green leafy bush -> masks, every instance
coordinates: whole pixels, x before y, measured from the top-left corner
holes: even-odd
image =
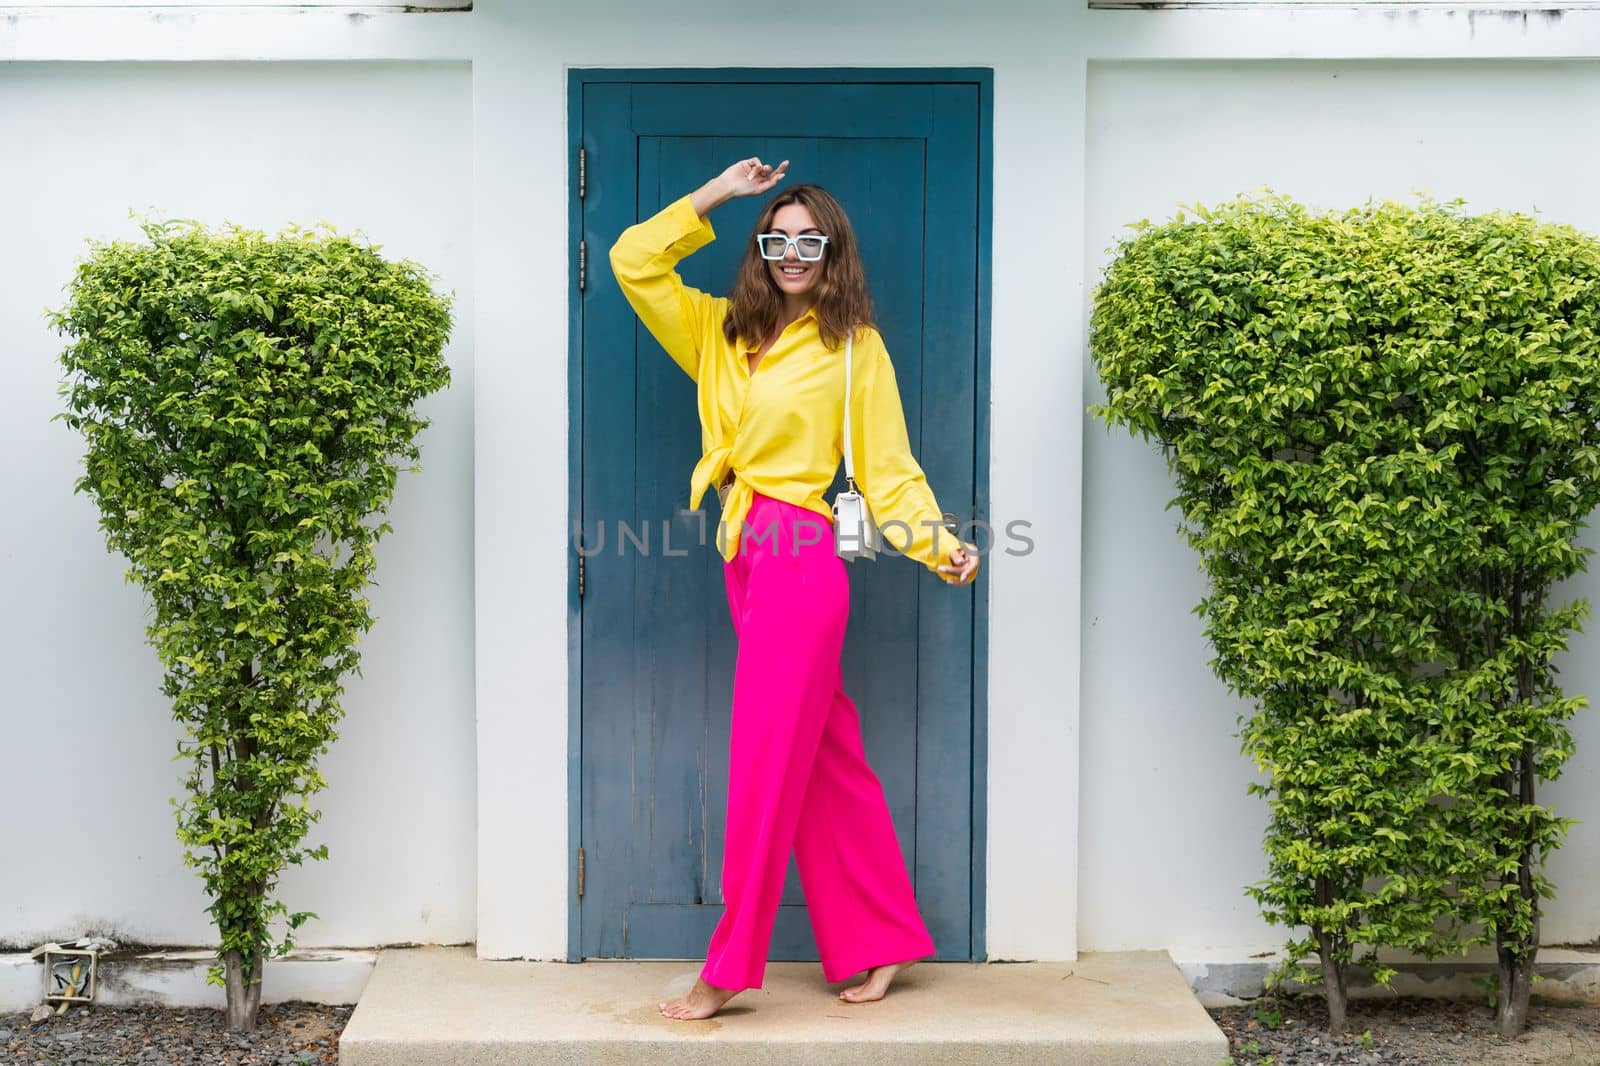
[[[1538,898],[1551,892],[1537,868],[1567,824],[1534,801],[1535,781],[1554,777],[1572,748],[1564,723],[1581,703],[1558,690],[1551,665],[1586,606],[1545,604],[1553,583],[1585,566],[1575,535],[1600,498],[1596,413],[1600,408],[1600,246],[1579,232],[1512,214],[1466,215],[1458,204],[1374,205],[1340,214],[1316,213],[1281,197],[1240,200],[1159,226],[1141,222],[1108,269],[1093,314],[1091,348],[1108,396],[1096,413],[1162,444],[1178,484],[1183,533],[1199,553],[1211,586],[1201,606],[1218,676],[1259,708],[1242,726],[1243,747],[1269,776],[1268,878],[1250,889],[1269,920],[1310,931],[1289,943],[1283,977],[1317,953],[1334,1030],[1343,1030],[1347,966],[1363,962],[1386,984],[1375,950],[1386,945],[1431,957],[1491,937],[1502,954],[1502,1029],[1520,1030],[1537,937]]]
[[[399,460],[418,461],[416,403],[450,381],[441,353],[450,329],[449,306],[415,264],[386,262],[372,246],[335,234],[292,229],[275,238],[237,227],[212,232],[194,223],[144,223],[148,243],[96,243],[70,284],[70,301],[52,320],[66,336],[63,420],[86,437],[87,452],[77,490],[93,495],[108,545],[128,558],[127,578],[142,585],[155,609],[147,634],[165,669],[163,689],[183,730],[177,758],[187,761],[187,796],[174,801],[185,857],[205,881],[221,943],[211,980],[226,985],[230,1028],[254,1028],[264,958],[291,950],[293,931],[314,914],[291,911],[272,894],[284,865],[327,856],[325,846],[307,847],[308,828],[319,816],[309,799],[325,785],[316,762],[336,737],[344,674],[359,669],[357,642],[373,622],[363,590],[374,569],[374,545],[392,527],[372,520],[391,504]],[[281,917],[289,929],[277,944],[269,925]]]

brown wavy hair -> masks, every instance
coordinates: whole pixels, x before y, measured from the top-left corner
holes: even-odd
[[[829,238],[821,264],[821,273],[814,290],[819,327],[825,347],[839,349],[849,331],[875,325],[874,311],[856,238],[842,205],[817,184],[797,184],[780,193],[764,208],[753,229],[729,297],[731,305],[722,325],[728,343],[736,343],[741,337],[759,346],[777,330],[785,298],[770,275],[767,261],[760,257],[755,240],[756,235],[769,231],[778,209],[790,204],[801,204],[809,211],[818,228]]]

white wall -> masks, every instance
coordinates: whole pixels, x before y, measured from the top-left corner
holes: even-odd
[[[481,875],[479,953],[561,955],[571,842],[548,812],[565,808],[564,753],[543,742],[565,728],[558,709],[530,705],[522,683],[527,669],[555,678],[565,669],[563,575],[524,560],[566,551],[565,531],[540,520],[539,502],[563,495],[565,469],[529,459],[562,450],[566,391],[545,388],[544,377],[563,372],[521,333],[517,305],[554,320],[564,306],[570,248],[561,241],[567,160],[550,148],[574,144],[560,97],[568,66],[727,66],[748,63],[773,41],[806,41],[824,48],[817,61],[839,66],[987,66],[995,71],[991,486],[994,521],[1033,520],[1039,551],[1025,559],[992,558],[980,591],[990,598],[988,947],[992,958],[1070,958],[1082,944],[1154,947],[1275,943],[1238,889],[1259,869],[1259,809],[1243,793],[1243,764],[1231,735],[1235,708],[1200,695],[1198,712],[1176,714],[1169,698],[1215,692],[1193,635],[1193,572],[1158,505],[1160,465],[1142,471],[1157,508],[1097,513],[1100,491],[1133,472],[1084,453],[1083,390],[1084,250],[1101,248],[1121,215],[1098,189],[1151,180],[1143,157],[1104,162],[1085,146],[1087,55],[1277,54],[1555,55],[1600,44],[1595,19],[1417,18],[1343,12],[1089,13],[1071,4],[1017,1],[1001,5],[830,0],[736,16],[711,0],[694,0],[666,9],[632,0],[605,0],[538,11],[506,0],[481,0],[473,16],[479,174],[480,335],[478,573]],[[1134,555],[1159,561],[1149,572],[1128,577],[1171,614],[1130,613],[1102,572]],[[1180,811],[1203,809],[1217,817],[1202,833],[1172,831],[1163,821],[1167,799]],[[1203,95],[1169,83],[1168,98],[1139,106],[1203,109]],[[1185,752],[1190,793],[1171,790],[1173,753]],[[1080,756],[1079,682],[1095,744]],[[1193,164],[1171,173],[1176,189],[1207,174]],[[1146,120],[1133,105],[1118,120],[1135,137]],[[1101,598],[1079,609],[1080,576]],[[1250,149],[1272,159],[1279,150],[1263,137]],[[1080,551],[1080,528],[1103,538]],[[1176,566],[1191,583],[1161,581]],[[490,486],[533,485],[525,496]],[[1087,666],[1079,679],[1080,624]],[[1080,906],[1080,878],[1094,883]]]
[[[1589,134],[1600,103],[1600,62],[1136,63],[1093,63],[1089,77],[1087,261],[1096,278],[1122,225],[1141,218],[1167,219],[1181,200],[1215,202],[1265,185],[1313,204],[1338,207],[1425,190],[1444,200],[1462,195],[1473,209],[1541,210],[1545,217],[1600,232],[1600,211],[1588,176],[1600,169],[1600,144]],[[1179,959],[1232,958],[1280,944],[1283,930],[1266,926],[1240,888],[1265,874],[1258,841],[1266,819],[1263,801],[1244,795],[1253,773],[1232,735],[1242,706],[1209,674],[1210,651],[1192,607],[1204,593],[1196,558],[1175,532],[1176,514],[1162,509],[1175,492],[1159,453],[1122,432],[1091,421],[1085,431],[1085,522],[1082,788],[1081,941],[1085,948],[1168,947]],[[1582,819],[1548,868],[1560,891],[1542,927],[1545,943],[1590,941],[1600,933],[1600,714],[1591,711],[1573,722],[1578,754],[1545,795],[1561,813]],[[1560,665],[1567,690],[1600,695],[1600,631],[1578,637]],[[1590,574],[1572,590],[1595,599],[1600,592],[1600,574]],[[1089,369],[1089,397],[1104,396]]]
[[[273,11],[0,15],[0,60],[462,60],[436,66],[0,67],[0,144],[33,144],[28,167],[0,171],[7,202],[32,204],[0,265],[0,317],[18,383],[2,400],[0,439],[31,460],[0,475],[29,511],[1,516],[4,591],[37,608],[0,616],[0,655],[23,682],[4,712],[21,775],[0,782],[0,811],[37,794],[31,754],[70,745],[91,752],[105,782],[126,782],[155,807],[131,812],[121,791],[76,824],[121,872],[82,905],[148,941],[201,939],[198,887],[176,861],[163,799],[176,775],[137,598],[102,551],[88,502],[63,495],[76,459],[70,435],[39,420],[54,404],[53,342],[32,315],[55,297],[81,234],[128,231],[124,207],[158,200],[183,213],[254,212],[246,221],[327,215],[435,266],[462,295],[456,387],[438,399],[422,476],[403,480],[377,598],[394,602],[373,634],[324,800],[335,861],[292,872],[325,920],[307,929],[307,943],[468,938],[487,956],[564,957],[568,919],[566,529],[568,194],[567,70],[577,66],[731,66],[758,63],[776,42],[807,46],[804,62],[846,66],[981,66],[995,70],[991,516],[1033,520],[1037,554],[991,560],[977,592],[991,596],[988,943],[992,958],[1070,958],[1079,947],[1171,947],[1180,958],[1224,959],[1279,943],[1239,890],[1259,873],[1260,810],[1232,736],[1235,707],[1210,677],[1193,605],[1201,584],[1162,504],[1171,495],[1158,456],[1083,419],[1085,282],[1121,222],[1261,183],[1332,203],[1422,185],[1600,226],[1583,200],[1593,172],[1591,68],[1530,61],[1600,55],[1600,10],[1530,18],[1496,14],[1287,11],[1092,12],[1060,0],[875,0],[732,8],[715,0],[603,0],[561,5],[479,0],[472,15],[364,16]],[[302,151],[231,152],[228,167],[199,168],[216,121],[271,102],[298,116]],[[1546,927],[1548,940],[1591,938],[1597,840],[1585,823],[1554,863],[1565,892]],[[62,924],[32,868],[0,872],[0,939]],[[1583,720],[1578,761],[1550,794],[1579,817],[1594,814],[1595,727]],[[61,722],[110,696],[142,702],[90,728]],[[67,597],[59,574],[21,562],[43,552],[56,566],[82,559]],[[1565,675],[1576,689],[1600,680],[1580,648]],[[109,138],[117,165],[66,170],[52,158],[101,159]],[[175,135],[198,146],[183,160],[149,147]],[[1331,67],[1310,61],[1355,56],[1405,62]],[[1304,65],[1170,62],[1295,57]],[[390,832],[418,851],[406,858],[387,849]],[[84,643],[100,652],[93,670],[77,661]]]
[[[1040,182],[1069,201],[1079,196],[1082,85],[1060,53],[1071,16],[1065,5],[1044,0],[1011,4],[1007,13],[954,0],[859,3],[831,0],[731,14],[724,3],[696,0],[665,6],[633,0],[609,0],[539,9],[507,0],[483,0],[474,10],[479,199],[478,587],[481,874],[478,953],[560,957],[566,951],[567,841],[565,749],[551,742],[566,734],[566,577],[560,568],[529,561],[562,559],[569,548],[564,519],[566,437],[565,351],[524,330],[524,314],[557,323],[565,316],[571,247],[566,230],[568,147],[565,89],[569,66],[745,66],[792,45],[808,47],[805,63],[849,66],[994,66],[996,102],[993,252],[992,519],[999,528],[1016,517],[1031,520],[1038,551],[1023,559],[992,558],[976,593],[991,596],[988,948],[993,957],[1069,958],[1073,956],[1077,824],[1075,772],[1078,529],[1077,420],[1081,382],[1073,339],[1081,330],[1081,301],[1059,296],[1075,284],[1075,257],[1040,262],[1035,246],[1079,247],[1077,214],[1036,212]],[[1040,486],[1039,459],[1056,472],[1054,485]],[[528,675],[550,679],[536,694],[527,689]]]
[[[59,339],[47,329],[41,311],[60,302],[85,238],[137,238],[129,209],[276,229],[289,220],[363,230],[390,255],[422,261],[457,295],[456,327],[448,355],[455,383],[423,407],[434,423],[421,439],[423,473],[401,476],[371,595],[378,622],[363,644],[364,678],[349,679],[341,737],[322,764],[331,786],[315,800],[325,813],[310,840],[329,844],[331,860],[288,869],[280,888],[290,907],[321,914],[298,934],[304,946],[471,940],[475,929],[472,552],[471,80],[465,64],[0,64],[0,202],[8,207],[0,271],[0,452],[0,666],[4,761],[0,796],[9,854],[0,865],[0,943],[25,946],[86,931],[163,946],[214,943],[199,878],[181,862],[168,798],[178,793],[182,765],[170,761],[177,734],[143,630],[149,616],[140,591],[122,580],[123,561],[107,552],[90,498],[72,494],[83,442],[50,416],[59,410]],[[71,791],[52,784],[53,764],[70,765],[87,787]]]

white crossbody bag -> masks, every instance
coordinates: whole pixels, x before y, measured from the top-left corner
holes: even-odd
[[[843,451],[847,488],[836,495],[832,504],[837,551],[847,562],[859,558],[874,559],[882,546],[881,534],[873,520],[865,500],[855,488],[851,422],[851,367],[853,360],[853,329],[845,347],[845,393],[843,431]]]

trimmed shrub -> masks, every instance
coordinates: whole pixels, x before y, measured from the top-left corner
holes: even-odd
[[[165,670],[163,689],[183,730],[177,757],[187,763],[184,798],[174,801],[185,859],[204,879],[221,945],[210,980],[226,986],[230,1029],[254,1029],[264,959],[291,950],[293,931],[314,914],[289,911],[273,892],[283,867],[328,854],[305,840],[319,814],[309,801],[325,784],[316,762],[336,738],[344,675],[359,668],[358,639],[374,623],[363,591],[374,570],[374,545],[392,527],[379,520],[394,496],[398,460],[418,461],[417,435],[427,424],[414,405],[450,380],[441,355],[450,328],[449,301],[435,294],[419,266],[380,259],[377,249],[338,234],[289,230],[275,239],[240,227],[210,231],[194,223],[145,223],[146,243],[95,243],[70,285],[70,300],[52,321],[71,340],[63,353],[65,422],[87,439],[84,473],[75,486],[95,499],[108,546],[128,558],[127,578],[143,587],[155,610],[146,632]],[[270,928],[276,918],[288,925],[280,942]]]
[[[1459,203],[1375,204],[1339,214],[1313,212],[1280,196],[1237,201],[1159,226],[1142,222],[1120,247],[1097,294],[1090,346],[1108,397],[1095,413],[1162,445],[1178,484],[1183,533],[1200,554],[1210,587],[1200,606],[1219,678],[1259,708],[1240,724],[1244,749],[1269,777],[1268,879],[1248,889],[1269,920],[1308,931],[1290,941],[1280,975],[1314,979],[1302,961],[1317,954],[1334,1031],[1344,1028],[1348,965],[1362,963],[1388,983],[1375,949],[1390,946],[1432,957],[1492,939],[1501,954],[1501,1029],[1521,1030],[1537,937],[1538,900],[1552,891],[1537,869],[1567,825],[1535,800],[1535,782],[1555,777],[1572,747],[1564,722],[1582,702],[1557,688],[1551,666],[1586,605],[1547,606],[1551,585],[1585,566],[1575,535],[1600,498],[1596,411],[1600,406],[1600,245],[1574,230],[1511,214],[1467,215]]]

